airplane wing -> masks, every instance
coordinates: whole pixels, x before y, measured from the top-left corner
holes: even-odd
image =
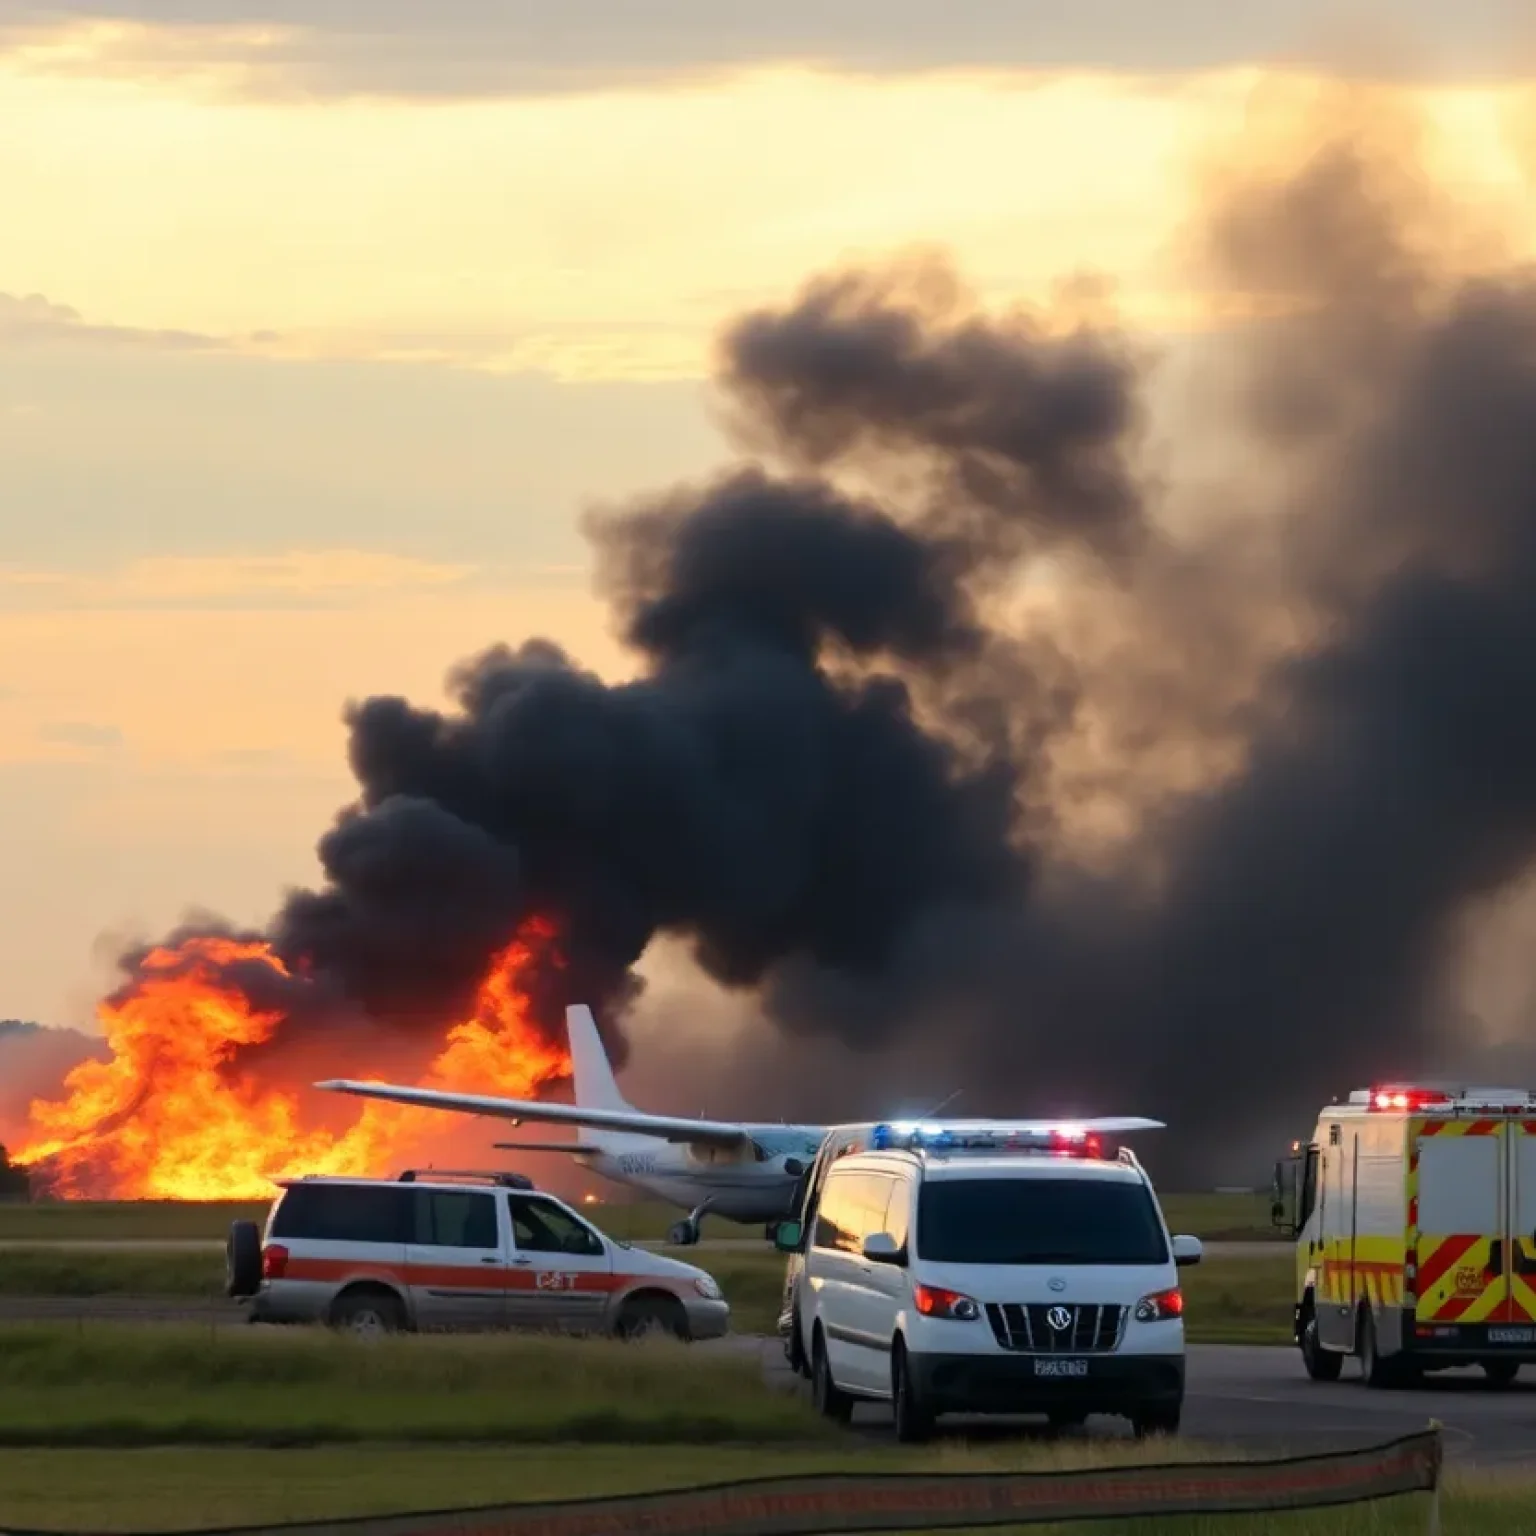
[[[494,1149],[522,1152],[562,1152],[573,1155],[596,1155],[601,1149],[593,1145],[576,1142],[515,1142],[497,1142],[492,1144]]]
[[[674,1143],[697,1143],[721,1146],[737,1146],[749,1138],[743,1125],[647,1114],[631,1110],[606,1110],[425,1089],[374,1082],[339,1079],[315,1083],[316,1088],[363,1097],[478,1116],[572,1125],[655,1137]]]

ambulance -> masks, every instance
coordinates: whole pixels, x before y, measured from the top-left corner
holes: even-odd
[[[1522,1089],[1391,1083],[1358,1090],[1321,1111],[1313,1138],[1276,1165],[1273,1214],[1276,1226],[1295,1240],[1294,1336],[1307,1372],[1315,1381],[1337,1381],[1346,1355],[1358,1358],[1363,1380],[1376,1387],[1408,1384],[1424,1372],[1477,1365],[1494,1386],[1513,1383],[1522,1365],[1536,1363],[1536,1095]]]

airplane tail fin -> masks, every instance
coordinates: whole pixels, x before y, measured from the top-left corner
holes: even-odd
[[[622,1096],[615,1079],[590,1009],[585,1005],[573,1005],[566,1009],[567,1029],[573,1069],[575,1103],[581,1108],[620,1111],[627,1111],[632,1108]]]

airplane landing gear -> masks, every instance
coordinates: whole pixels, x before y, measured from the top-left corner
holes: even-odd
[[[709,1211],[713,1201],[706,1200],[686,1217],[674,1224],[669,1230],[668,1243],[674,1246],[694,1246],[700,1241],[700,1224],[704,1215]]]

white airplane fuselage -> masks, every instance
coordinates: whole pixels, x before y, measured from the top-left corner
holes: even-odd
[[[636,1110],[620,1092],[589,1007],[574,1004],[565,1011],[576,1103],[568,1105],[358,1080],[329,1080],[315,1086],[358,1096],[511,1122],[558,1124],[577,1128],[577,1139],[495,1142],[497,1150],[564,1152],[595,1173],[615,1183],[635,1188],[688,1214],[671,1229],[672,1242],[697,1243],[701,1218],[713,1214],[738,1223],[769,1223],[796,1216],[795,1197],[800,1181],[812,1168],[828,1132],[828,1127],[776,1123],[697,1120]],[[1163,1127],[1161,1121],[1125,1117],[1081,1122],[1074,1131],[1047,1122],[1009,1127],[1009,1133],[1083,1136],[1088,1130],[1121,1131]]]
[[[614,1183],[632,1188],[686,1212],[706,1207],[709,1213],[739,1223],[765,1223],[789,1217],[798,1181],[814,1160],[824,1135],[820,1127],[773,1124],[744,1124],[743,1129],[750,1141],[740,1149],[669,1143],[655,1137],[586,1131],[575,1159],[581,1166]]]

